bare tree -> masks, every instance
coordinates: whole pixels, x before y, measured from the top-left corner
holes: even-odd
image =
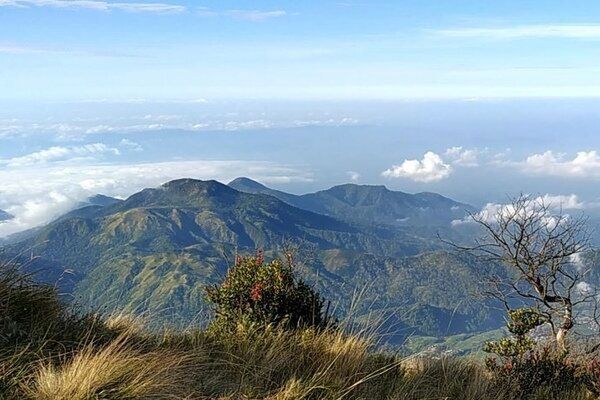
[[[539,197],[521,195],[511,199],[510,203],[493,209],[470,215],[470,219],[483,229],[484,235],[469,246],[451,245],[490,262],[500,263],[508,267],[509,279],[498,275],[490,276],[482,284],[482,293],[502,301],[508,310],[516,300],[520,300],[537,309],[551,328],[557,344],[561,349],[568,350],[567,336],[578,321],[576,311],[584,308],[587,312],[595,313],[597,295],[583,280],[588,270],[580,264],[580,257],[590,250],[590,235],[586,228],[587,219],[583,216],[574,216],[563,213],[562,208]],[[577,307],[585,303],[590,307]]]

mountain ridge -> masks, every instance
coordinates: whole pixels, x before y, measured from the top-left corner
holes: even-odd
[[[361,185],[349,183],[334,186],[328,189],[301,195],[296,195],[269,188],[264,185],[249,178],[241,177],[231,181],[228,185],[238,190],[250,193],[259,193],[271,195],[293,206],[322,214],[356,222],[368,224],[379,224],[395,226],[435,225],[449,225],[454,220],[459,220],[465,217],[466,213],[474,211],[474,207],[467,204],[458,202],[436,193],[426,192],[411,194],[399,191],[393,191],[382,185]]]

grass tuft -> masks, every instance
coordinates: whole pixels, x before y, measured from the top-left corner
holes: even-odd
[[[182,380],[183,364],[185,356],[164,351],[142,352],[131,347],[127,336],[122,336],[104,348],[98,349],[90,345],[86,346],[67,362],[61,365],[46,362],[40,366],[35,374],[32,387],[25,387],[24,392],[27,398],[38,400],[80,400],[103,399],[183,399]]]

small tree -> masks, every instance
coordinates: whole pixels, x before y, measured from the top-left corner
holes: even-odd
[[[294,276],[292,255],[288,255],[287,260],[283,261],[276,259],[266,263],[262,252],[258,252],[256,256],[237,257],[235,265],[230,268],[224,281],[220,284],[205,288],[208,301],[214,305],[216,314],[215,324],[231,328],[240,322],[263,324],[276,324],[291,328],[302,326],[312,326],[323,327],[328,324],[329,316],[323,311],[324,301],[321,296],[300,279]]]
[[[568,349],[567,336],[576,323],[575,308],[580,305],[587,304],[586,310],[597,310],[596,304],[597,298],[595,291],[585,285],[583,279],[588,271],[576,262],[582,254],[590,250],[590,241],[586,226],[586,219],[582,216],[573,216],[562,213],[562,209],[555,204],[550,204],[542,198],[536,198],[526,195],[520,195],[505,206],[488,207],[486,211],[470,215],[471,220],[481,227],[484,233],[483,237],[476,239],[475,244],[471,246],[454,246],[488,261],[505,265],[511,275],[510,279],[492,276],[482,283],[482,293],[501,300],[509,311],[518,299],[534,309],[550,325],[557,344],[563,351]]]
[[[508,311],[509,321],[506,326],[512,337],[503,338],[497,341],[486,342],[483,349],[485,352],[492,353],[509,360],[520,357],[531,351],[535,348],[536,343],[529,335],[530,332],[545,322],[545,319],[537,310],[529,308],[520,308]]]

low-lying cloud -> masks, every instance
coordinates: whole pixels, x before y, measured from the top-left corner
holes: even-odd
[[[587,203],[579,199],[576,194],[560,195],[545,194],[532,198],[530,204],[532,208],[538,205],[543,205],[548,207],[552,210],[558,211],[581,210],[599,207],[598,203]],[[487,223],[495,223],[499,215],[508,215],[515,212],[515,210],[512,204],[488,203],[483,206],[481,210],[475,214],[475,217]],[[452,225],[470,224],[475,222],[472,216],[468,216],[463,219],[452,221]]]
[[[54,161],[65,161],[96,156],[100,154],[107,154],[119,155],[121,151],[117,148],[108,146],[102,143],[95,143],[79,146],[73,146],[69,147],[61,146],[55,146],[21,156],[4,160],[0,159],[0,165],[4,165],[10,168],[24,167],[38,164],[42,164]],[[128,142],[124,144],[131,146]]]
[[[225,182],[241,175],[251,177],[266,183],[274,183],[309,182],[313,179],[310,173],[293,167],[269,162],[236,160],[230,161],[195,160],[191,161],[177,161],[131,164],[107,165],[49,165],[42,168],[34,165],[12,168],[0,169],[0,207],[16,217],[0,225],[0,237],[4,236],[47,223],[75,206],[88,197],[98,193],[118,197],[126,197],[144,188],[157,186],[170,180],[181,178],[216,179]]]
[[[541,154],[534,154],[527,157],[524,161],[517,164],[523,171],[530,174],[563,177],[588,178],[600,178],[600,156],[596,150],[578,152],[574,158],[570,159],[563,154],[547,151]]]

